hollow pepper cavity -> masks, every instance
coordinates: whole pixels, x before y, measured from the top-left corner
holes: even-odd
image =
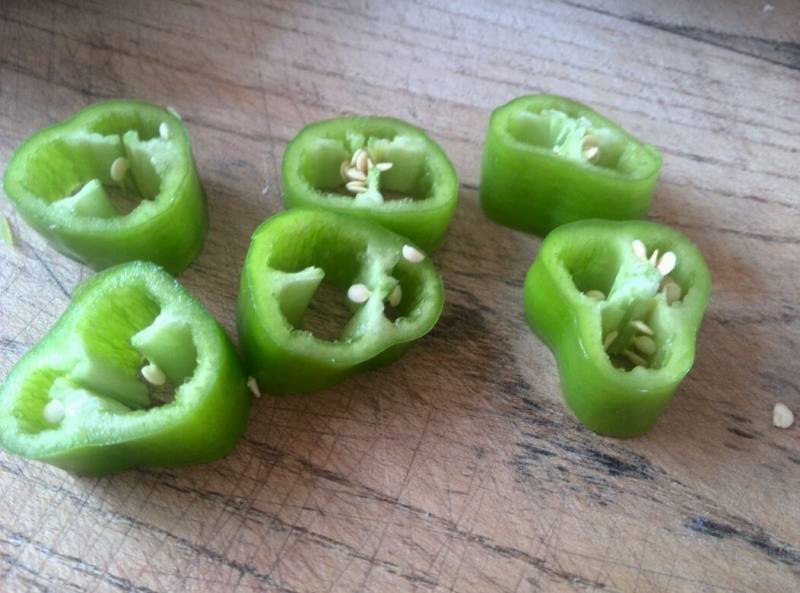
[[[421,250],[402,237],[368,220],[330,211],[293,209],[269,218],[254,233],[243,268],[237,313],[238,327],[247,366],[262,390],[274,393],[308,392],[331,386],[358,371],[387,364],[399,358],[414,341],[429,332],[437,322],[443,307],[443,289],[441,280],[433,265]],[[304,317],[321,283],[327,283],[347,302],[352,316],[336,340],[322,339],[304,327]]]
[[[444,151],[423,130],[402,121],[386,117],[343,117],[309,124],[288,144],[282,163],[282,177],[285,203],[287,207],[319,208],[368,218],[405,237],[429,252],[435,249],[442,240],[455,210],[459,186],[456,171]]]
[[[628,437],[643,434],[653,426],[694,361],[696,335],[709,299],[711,282],[710,273],[700,252],[684,235],[666,226],[644,221],[587,220],[571,223],[558,228],[546,237],[525,281],[524,294],[526,315],[532,328],[553,352],[559,367],[562,389],[567,403],[581,422],[595,432],[616,437]]]
[[[78,474],[107,474],[135,466],[176,466],[210,461],[229,453],[244,431],[250,404],[250,396],[239,358],[223,329],[167,272],[153,263],[133,262],[109,269],[84,282],[75,293],[70,305],[49,333],[17,363],[0,389],[0,441],[5,449],[25,457],[49,463]]]
[[[492,112],[484,147],[480,188],[481,205],[489,218],[499,224],[534,234],[544,235],[561,224],[587,218],[626,219],[642,218],[647,214],[661,166],[661,156],[657,149],[636,139],[613,122],[580,103],[555,95],[530,95],[517,98]]]
[[[16,150],[4,174],[4,191],[24,220],[44,236],[53,247],[64,254],[97,269],[133,260],[153,261],[176,275],[187,267],[201,250],[208,225],[206,199],[195,168],[188,135],[177,113],[142,101],[112,100],[90,106],[68,120],[37,132]]]

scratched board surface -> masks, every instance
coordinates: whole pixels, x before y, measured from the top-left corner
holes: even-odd
[[[398,363],[318,394],[256,400],[246,436],[228,458],[205,466],[172,470],[137,470],[102,479],[79,479],[49,467],[0,453],[0,590],[9,592],[448,591],[786,592],[800,590],[800,430],[771,427],[771,406],[781,400],[800,413],[800,286],[797,263],[800,259],[800,6],[795,2],[596,2],[359,1],[5,1],[0,4],[0,162],[5,163],[23,137],[96,101],[113,97],[139,98],[176,107],[187,124],[210,203],[211,227],[202,255],[180,279],[234,335],[234,303],[249,236],[259,222],[280,209],[279,163],[286,144],[306,122],[345,114],[380,113],[407,119],[428,130],[452,157],[462,181],[459,206],[447,238],[434,259],[445,280],[447,302],[439,326]],[[662,149],[666,161],[651,217],[684,231],[700,246],[714,274],[713,298],[699,337],[697,364],[656,429],[642,439],[620,441],[597,437],[580,426],[562,404],[553,357],[525,326],[521,284],[540,241],[487,222],[478,205],[479,164],[487,117],[495,106],[529,92],[556,92],[587,102]],[[0,207],[11,223],[18,247],[0,247],[0,376],[49,329],[89,270],[56,253],[16,215],[3,195]]]

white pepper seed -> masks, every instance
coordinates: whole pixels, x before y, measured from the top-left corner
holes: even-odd
[[[674,281],[670,277],[665,277],[662,289],[666,297],[667,304],[671,304],[681,299],[682,295],[682,290],[680,286]]]
[[[402,287],[398,284],[394,289],[390,295],[388,299],[389,304],[393,307],[397,307],[400,303],[402,299]]]
[[[637,330],[641,333],[647,335],[652,336],[654,333],[652,329],[647,324],[640,320],[631,321],[631,325]]]
[[[637,258],[642,260],[646,260],[646,248],[642,241],[637,239],[632,241],[632,247],[634,254]]]
[[[65,405],[59,400],[52,399],[46,404],[43,410],[43,417],[46,422],[50,424],[60,424],[65,417]]]
[[[615,330],[613,330],[607,334],[603,342],[603,346],[604,350],[607,350],[618,336],[620,334]]]
[[[368,156],[366,152],[362,150],[359,155],[356,161],[355,165],[358,170],[365,174],[368,172]]]
[[[349,287],[347,293],[348,299],[357,304],[365,303],[370,297],[371,293],[367,286],[361,283],[357,283]]]
[[[668,275],[669,273],[673,271],[677,263],[677,258],[674,252],[668,251],[662,255],[656,266],[657,270],[664,276]]]
[[[123,157],[117,157],[112,163],[110,167],[110,175],[112,180],[116,182],[121,182],[124,178],[129,168],[129,162],[127,158]]]
[[[349,168],[346,172],[346,177],[350,180],[363,182],[367,180],[367,176],[356,168]]]
[[[361,148],[360,148],[356,150],[351,158],[350,165],[353,166],[357,166],[357,163],[363,152],[365,155],[365,151]]]
[[[257,398],[261,398],[261,393],[256,379],[252,376],[250,376],[247,381],[247,385],[252,394]]]
[[[794,414],[784,403],[776,403],[773,409],[773,426],[780,428],[790,428],[794,422]]]
[[[425,259],[425,255],[420,251],[414,247],[407,244],[402,247],[402,254],[403,258],[412,263],[420,263]]]
[[[155,363],[151,362],[147,365],[142,367],[141,372],[146,381],[156,386],[163,386],[166,382],[166,375]]]
[[[647,361],[641,357],[637,354],[627,349],[622,352],[634,365],[643,367],[647,367]]]
[[[632,339],[632,343],[635,349],[644,354],[649,356],[654,354],[656,350],[656,344],[652,337],[646,336],[637,336]]]
[[[362,193],[367,191],[367,187],[362,184],[364,183],[357,181],[352,181],[347,183],[346,183],[345,187],[350,191],[356,193]]]

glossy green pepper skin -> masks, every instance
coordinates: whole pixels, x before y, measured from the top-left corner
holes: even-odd
[[[652,146],[641,143],[617,125],[584,105],[562,97],[550,95],[531,95],[517,98],[492,112],[484,147],[480,189],[481,205],[489,218],[499,224],[526,232],[543,236],[555,227],[573,221],[591,218],[618,219],[637,219],[647,215],[661,166],[661,154]]]
[[[400,120],[386,117],[344,117],[309,124],[288,144],[282,163],[284,201],[287,208],[319,208],[368,218],[409,239],[430,253],[441,243],[456,207],[459,184],[455,169],[445,153],[424,131]],[[374,164],[391,162],[391,168],[382,172],[379,167],[371,167],[362,183],[369,190],[356,192],[347,189],[346,183],[351,180],[346,173],[346,168],[357,168],[357,163],[349,164],[359,149],[365,150]]]
[[[355,372],[387,364],[399,358],[412,343],[429,332],[437,322],[443,307],[443,289],[441,279],[430,260],[410,261],[403,256],[412,247],[408,240],[368,220],[328,211],[295,209],[278,214],[264,222],[254,233],[242,274],[237,313],[239,333],[248,369],[263,390],[273,393],[294,393],[314,391],[334,385]],[[332,286],[347,304],[352,316],[336,340],[324,340],[304,328],[304,316],[322,281]],[[369,291],[367,302],[357,303],[346,299],[349,288],[362,283]],[[393,294],[401,299],[391,304]]]
[[[562,389],[567,403],[581,422],[595,432],[616,437],[637,436],[649,431],[669,402],[675,390],[693,365],[696,335],[709,299],[711,282],[710,273],[700,252],[685,236],[666,226],[644,221],[587,220],[567,224],[553,231],[546,237],[525,281],[524,293],[526,314],[531,327],[553,352],[559,367]],[[671,271],[667,252],[674,253],[677,264]],[[637,255],[633,245],[638,239],[642,244]]]
[[[250,395],[239,357],[222,327],[166,271],[152,263],[134,262],[108,269],[83,283],[74,294],[71,304],[49,333],[17,363],[0,389],[0,442],[8,451],[79,474],[98,475],[120,471],[133,466],[177,466],[205,462],[221,457],[232,449],[244,431],[250,405]],[[166,378],[167,384],[159,389],[143,379],[143,368],[153,362]]]
[[[153,261],[176,275],[186,268],[201,251],[208,225],[206,200],[193,160],[189,138],[181,120],[173,112],[142,101],[114,100],[91,105],[68,120],[37,132],[16,150],[4,174],[4,191],[23,219],[45,237],[56,250],[95,269],[135,260]]]

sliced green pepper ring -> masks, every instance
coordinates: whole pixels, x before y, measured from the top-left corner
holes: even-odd
[[[492,112],[484,148],[480,192],[481,204],[488,217],[499,224],[542,236],[561,224],[587,218],[622,219],[642,218],[647,214],[661,167],[661,155],[655,147],[642,143],[615,123],[582,104],[563,97],[551,95],[530,95],[517,98]]]
[[[274,393],[290,393],[314,391],[336,384],[354,372],[386,364],[400,357],[413,342],[430,331],[437,322],[443,308],[443,289],[441,279],[429,259],[406,239],[368,220],[328,211],[295,209],[283,212],[265,221],[254,233],[243,268],[237,315],[239,333],[248,368],[263,390]],[[337,339],[325,340],[304,328],[304,317],[322,282],[333,287],[348,304],[352,316]]]
[[[152,263],[134,262],[108,269],[81,284],[67,310],[48,334],[17,363],[0,389],[0,441],[6,450],[80,474],[105,474],[136,466],[174,466],[211,461],[229,452],[245,430],[251,397],[238,355],[222,327],[166,271]]]
[[[547,236],[526,278],[524,292],[526,314],[532,328],[554,353],[560,372],[562,387],[567,403],[579,420],[595,432],[618,437],[637,436],[650,430],[693,365],[696,335],[709,299],[711,284],[710,273],[700,252],[684,235],[666,226],[644,221],[585,220],[563,225]]]
[[[282,165],[284,200],[287,207],[319,208],[368,218],[405,237],[429,252],[440,244],[455,210],[459,185],[456,171],[444,151],[424,131],[403,121],[386,117],[343,117],[307,125],[290,143],[285,152]]]
[[[4,175],[4,190],[24,220],[40,233],[59,251],[96,269],[134,260],[153,261],[176,275],[187,267],[201,250],[208,225],[206,199],[194,165],[189,138],[180,118],[172,111],[139,101],[113,100],[89,106],[70,119],[40,131],[24,142],[13,155]]]

